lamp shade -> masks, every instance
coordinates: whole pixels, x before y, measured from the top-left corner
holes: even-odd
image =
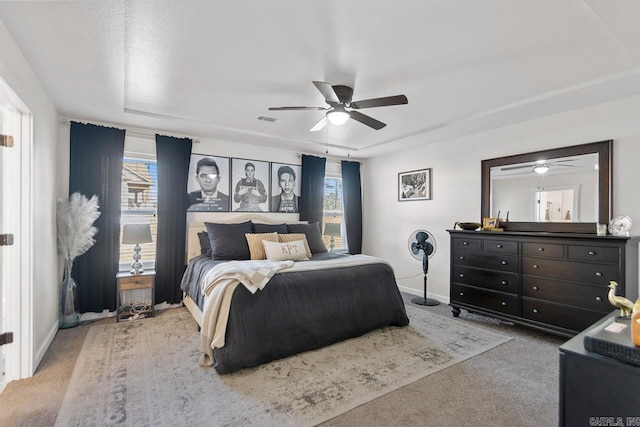
[[[128,224],[123,226],[122,244],[128,244],[151,243],[152,241],[151,229],[149,224]]]
[[[323,235],[328,236],[339,237],[341,234],[341,224],[339,223],[326,223]]]

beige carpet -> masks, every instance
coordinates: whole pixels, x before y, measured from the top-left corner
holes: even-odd
[[[212,369],[198,367],[198,335],[195,322],[185,312],[139,321],[93,326],[87,335],[56,422],[58,426],[115,425],[220,425],[256,426],[315,425],[389,392],[483,352],[509,340],[506,336],[473,326],[464,321],[434,314],[407,305],[411,326],[385,328],[354,339],[229,375],[220,376]]]

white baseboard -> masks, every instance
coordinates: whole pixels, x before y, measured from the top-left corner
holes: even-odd
[[[433,298],[439,301],[444,304],[448,304],[450,300],[450,297],[432,293],[427,290],[427,295],[429,298]],[[423,296],[423,291],[419,291],[415,289],[399,285],[398,286],[399,290],[406,293],[422,297]]]
[[[59,327],[57,317],[56,320],[52,326],[44,341],[37,350],[34,355],[33,367],[33,371],[28,374],[31,376],[35,373],[45,354],[54,339]]]

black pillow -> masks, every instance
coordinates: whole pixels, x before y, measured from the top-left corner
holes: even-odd
[[[304,233],[306,236],[308,244],[310,249],[313,254],[317,253],[328,252],[321,235],[319,223],[318,222],[310,224],[288,224],[287,227],[289,233]]]
[[[199,240],[201,249],[201,253],[202,255],[206,255],[210,257],[212,253],[211,248],[209,236],[207,232],[199,232],[197,233]]]
[[[287,224],[268,224],[252,223],[253,233],[269,233],[276,232],[280,234],[288,234]]]
[[[212,223],[205,222],[210,241],[212,254],[211,255],[214,260],[249,260],[250,256],[249,247],[245,235],[252,232],[252,224],[250,220],[245,222],[232,224]]]

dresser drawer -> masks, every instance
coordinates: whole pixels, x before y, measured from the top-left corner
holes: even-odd
[[[523,257],[522,264],[522,274],[579,282],[589,283],[599,285],[607,286],[610,280],[620,281],[620,274],[618,269],[618,265],[598,264],[566,261],[561,261],[550,259]]]
[[[138,289],[151,288],[153,287],[153,276],[137,276],[133,275],[129,277],[123,277],[119,278],[120,284],[120,290],[122,291]]]
[[[496,271],[477,269],[461,266],[454,266],[452,281],[458,283],[500,291],[514,294],[518,294],[518,277],[517,273],[512,273]]]
[[[482,239],[466,238],[453,238],[453,248],[457,249],[472,250],[482,250]]]
[[[493,239],[487,239],[483,241],[483,249],[484,251],[504,253],[517,254],[518,252],[518,242],[516,241],[499,240]]]
[[[585,329],[605,316],[610,310],[603,312],[587,310],[582,309],[524,297],[522,300],[522,317],[542,323],[556,326],[577,332]]]
[[[528,242],[523,244],[523,256],[536,256],[554,258],[563,258],[565,250],[565,245],[540,242]]]
[[[611,310],[611,306],[608,300],[607,296],[609,289],[603,286],[588,286],[575,284],[572,282],[561,282],[542,278],[527,276],[523,276],[522,296],[551,301],[592,310],[596,310],[605,313]]]
[[[500,254],[496,254],[485,252],[480,253],[476,252],[455,251],[452,262],[456,265],[461,265],[478,268],[503,271],[514,272],[518,271],[518,255]]]
[[[619,249],[611,247],[581,246],[583,245],[568,245],[568,258],[574,260],[581,260],[593,262],[612,263],[617,264],[620,258]]]
[[[507,314],[518,315],[518,297],[515,295],[470,287],[462,285],[453,285],[451,289],[451,294],[450,296],[451,302],[457,302],[480,307]]]

